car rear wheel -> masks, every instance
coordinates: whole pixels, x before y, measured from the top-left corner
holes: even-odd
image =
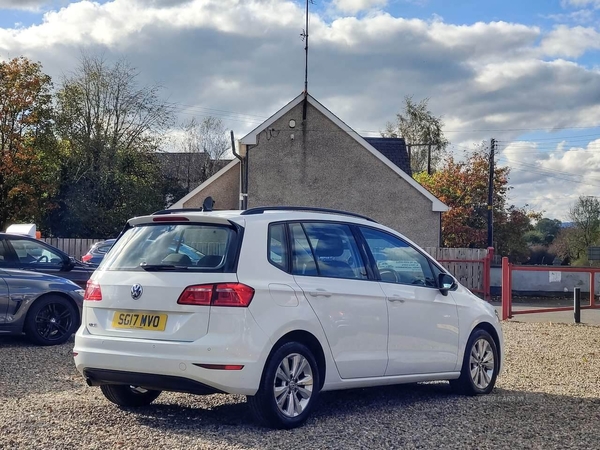
[[[308,417],[319,395],[320,383],[319,370],[314,356],[308,348],[302,344],[295,342],[290,342],[283,345],[273,353],[266,365],[258,392],[253,396],[248,396],[248,403],[256,419],[260,424],[268,427],[289,429],[302,425]]]
[[[152,403],[161,393],[161,391],[155,390],[149,390],[134,386],[122,385],[102,385],[100,388],[105,397],[111,402],[123,407],[137,407],[146,406]]]
[[[468,341],[465,352],[460,376],[458,379],[450,381],[452,388],[458,393],[466,395],[478,395],[490,393],[494,387],[498,373],[498,353],[495,341],[487,331],[480,329],[476,329],[471,335]]]
[[[55,295],[47,295],[35,301],[29,310],[24,327],[24,330],[27,336],[33,343],[46,346],[62,344],[68,340],[72,334],[76,331],[79,324],[79,316],[77,308],[65,298]]]

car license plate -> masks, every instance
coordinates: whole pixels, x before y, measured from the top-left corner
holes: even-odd
[[[167,314],[162,314],[134,311],[135,312],[116,311],[113,316],[112,327],[114,328],[127,329],[134,329],[158,331],[164,331],[165,329],[168,316]]]

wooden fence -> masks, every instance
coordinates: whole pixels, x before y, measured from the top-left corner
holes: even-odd
[[[41,240],[54,247],[68,254],[68,255],[80,260],[82,256],[86,254],[92,245],[97,242],[105,240],[101,238],[95,239],[79,239],[57,238],[42,238]]]
[[[484,297],[489,298],[490,292],[490,270],[493,254],[493,250],[483,249],[457,248],[446,248],[428,247],[423,249],[436,259],[441,264],[464,286],[474,292],[482,293]]]

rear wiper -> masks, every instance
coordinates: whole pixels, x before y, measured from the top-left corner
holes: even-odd
[[[189,266],[180,266],[168,264],[151,264],[141,263],[140,266],[143,269],[147,271],[179,270],[183,269],[187,270]]]

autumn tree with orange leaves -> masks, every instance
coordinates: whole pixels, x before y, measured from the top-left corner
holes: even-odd
[[[487,205],[489,164],[487,148],[481,146],[462,161],[456,161],[453,157],[449,157],[442,168],[430,175],[425,172],[415,174],[415,179],[451,208],[442,215],[442,239],[444,247],[460,247],[485,248],[487,244]],[[510,168],[495,166],[494,173],[494,241],[496,251],[503,255],[510,256],[515,260],[525,260],[528,253],[528,247],[523,235],[532,228],[532,220],[541,218],[540,214],[508,204]]]
[[[0,230],[4,230],[8,224],[19,222],[39,222],[48,204],[49,198],[57,186],[55,177],[58,167],[52,156],[57,146],[52,131],[52,85],[51,78],[42,72],[42,65],[21,56],[8,61],[0,62]]]

